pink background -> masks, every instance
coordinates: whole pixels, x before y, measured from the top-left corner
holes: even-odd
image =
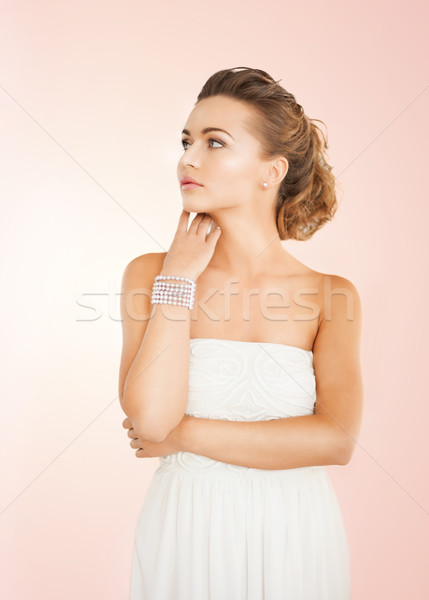
[[[121,340],[118,296],[123,267],[138,254],[168,250],[181,209],[181,196],[176,176],[176,164],[181,152],[180,133],[206,78],[219,69],[241,66],[263,68],[295,95],[310,117],[322,119],[328,127],[329,156],[344,192],[336,218],[308,242],[285,242],[289,251],[314,269],[347,277],[359,288],[363,306],[362,362],[365,386],[365,414],[358,447],[348,467],[328,467],[344,516],[351,551],[353,599],[427,599],[429,538],[427,345],[428,247],[423,241],[427,233],[428,48],[425,38],[428,15],[422,2],[251,2],[95,2],[2,1],[1,3],[0,38],[1,200],[2,204],[1,271],[2,294],[1,329],[2,398],[1,419],[0,597],[17,600],[127,599],[134,531],[144,494],[159,459],[137,459],[121,424],[124,417],[116,396]]]

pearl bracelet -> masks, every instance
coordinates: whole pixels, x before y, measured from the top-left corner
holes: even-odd
[[[190,309],[193,309],[196,284],[194,280],[184,277],[159,275],[155,277],[152,293],[151,303],[166,304],[186,306]],[[166,280],[176,280],[181,283],[167,283]]]

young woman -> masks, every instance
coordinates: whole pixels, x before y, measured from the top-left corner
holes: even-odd
[[[307,240],[334,216],[337,206],[335,179],[326,160],[324,135],[291,94],[263,70],[240,67],[216,72],[205,84],[183,130],[183,151],[177,170],[184,208],[168,253],[149,253],[133,259],[124,270],[122,290],[123,347],[119,386],[121,405],[127,417],[123,422],[138,457],[161,457],[148,490],[137,523],[129,600],[349,600],[350,576],[348,544],[338,500],[323,465],[345,465],[350,461],[361,427],[363,391],[360,361],[361,301],[354,284],[344,277],[315,271],[292,256],[280,242],[290,239]],[[188,228],[190,212],[198,213]]]

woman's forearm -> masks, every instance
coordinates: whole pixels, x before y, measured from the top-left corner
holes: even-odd
[[[289,469],[309,466],[328,465],[343,465],[349,461],[348,450],[344,449],[344,439],[323,414],[313,414],[303,416],[283,418],[263,421],[235,421],[201,418],[186,416],[180,435],[180,446],[183,451],[195,453],[221,462],[253,468],[266,469]]]
[[[128,372],[125,382],[121,406],[131,421],[134,429],[140,437],[153,441],[159,441],[178,425],[183,417],[186,409],[189,380],[190,309],[185,306],[155,303],[151,308],[150,319],[138,352]],[[151,296],[151,290],[146,288],[145,293]]]

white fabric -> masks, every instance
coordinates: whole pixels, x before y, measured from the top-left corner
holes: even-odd
[[[191,453],[181,452],[162,457],[148,489],[137,521],[129,600],[350,600],[348,542],[338,501],[327,472],[320,466],[280,470],[258,469],[229,464]],[[297,347],[274,343],[245,342],[233,340],[195,338],[190,340],[189,393],[186,414],[198,417],[244,421],[263,420],[313,414],[316,397],[312,352]]]

